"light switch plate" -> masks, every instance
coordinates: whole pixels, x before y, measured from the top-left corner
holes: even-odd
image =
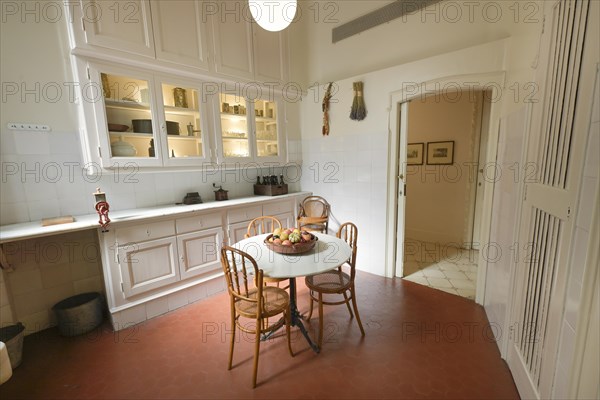
[[[46,132],[51,131],[51,130],[50,126],[41,124],[31,123],[9,123],[11,122],[7,123],[7,128],[12,130],[29,131],[39,131]]]

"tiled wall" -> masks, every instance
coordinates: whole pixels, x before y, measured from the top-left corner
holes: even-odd
[[[566,305],[562,324],[560,344],[554,390],[554,398],[568,399],[569,381],[577,335],[576,329],[579,316],[582,287],[586,263],[586,257],[589,245],[597,247],[597,243],[589,243],[589,235],[595,203],[599,177],[600,155],[598,150],[600,145],[600,77],[597,73],[593,110],[587,142],[583,178],[580,192],[574,240],[571,251],[570,270],[567,292]]]
[[[72,233],[4,244],[2,248],[8,262],[13,269],[2,272],[3,285],[0,300],[0,325],[4,326],[19,321],[26,326],[26,335],[57,324],[51,308],[54,304],[68,297],[84,292],[104,292],[104,286],[98,244],[95,229]]]
[[[18,132],[5,130],[0,135],[0,158],[2,162],[2,189],[0,193],[0,225],[31,221],[63,215],[78,215],[94,213],[94,199],[92,194],[98,186],[106,193],[112,211],[180,202],[187,192],[199,192],[204,201],[214,201],[212,182],[222,185],[229,193],[230,199],[253,195],[253,185],[257,175],[271,173],[289,175],[290,190],[299,191],[299,178],[294,167],[257,170],[253,169],[224,170],[211,167],[205,171],[148,173],[125,170],[104,173],[99,176],[91,177],[83,174],[78,133],[60,132],[39,133],[35,132]],[[290,160],[295,161],[301,159],[299,141],[290,140],[288,144]]]

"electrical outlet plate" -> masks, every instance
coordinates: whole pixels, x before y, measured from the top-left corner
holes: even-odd
[[[51,130],[50,126],[41,124],[31,123],[8,123],[7,126],[8,129],[22,131],[35,131],[46,132],[51,131]]]

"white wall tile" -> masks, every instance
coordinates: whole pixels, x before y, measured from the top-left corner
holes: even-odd
[[[18,295],[22,295],[43,290],[43,286],[41,272],[38,268],[32,270],[24,270],[15,272],[8,274],[8,279],[11,292],[14,296]]]
[[[71,272],[71,267],[67,262],[62,264],[54,264],[44,265],[40,267],[41,275],[44,289],[51,288],[57,286],[63,285],[68,283],[72,283]]]
[[[2,305],[4,306],[0,306],[0,326],[3,326],[13,324],[16,322],[13,316],[11,307],[8,305]]]
[[[29,215],[32,221],[40,220],[46,218],[50,218],[60,216],[61,211],[58,198],[50,198],[46,200],[33,201],[29,200],[27,204],[28,206]]]
[[[85,293],[90,292],[95,292],[104,293],[104,282],[101,276],[92,277],[75,281],[73,282],[75,294]]]
[[[0,206],[0,225],[4,225],[17,223],[30,221],[28,205],[25,203],[2,203]]]
[[[17,295],[13,295],[14,304],[13,302],[16,315],[19,320],[33,314],[40,312],[47,312],[47,307],[46,302],[44,298],[41,294],[43,292],[32,292],[25,294]]]
[[[50,317],[47,311],[45,310],[39,312],[22,317],[18,317],[19,322],[22,322],[25,327],[25,335],[28,335],[49,328],[51,325]]]
[[[46,311],[52,312],[51,309],[55,304],[72,296],[75,295],[73,282],[69,282],[69,283],[47,289],[40,293],[36,293],[35,296],[40,296],[44,299],[45,307]]]
[[[24,131],[15,132],[15,149],[17,154],[24,155],[38,155],[50,154],[49,133],[44,133]]]

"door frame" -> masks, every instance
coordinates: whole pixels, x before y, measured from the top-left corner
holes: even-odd
[[[400,110],[402,104],[425,96],[444,93],[444,88],[450,88],[454,91],[463,90],[491,91],[490,112],[486,158],[487,162],[492,162],[496,160],[499,123],[502,105],[501,99],[506,77],[506,71],[499,71],[487,73],[450,76],[423,82],[415,86],[390,93],[390,106],[388,160],[387,204],[386,249],[386,277],[401,277],[403,272],[403,262],[396,266],[397,248],[397,228],[398,222],[404,223],[404,210],[402,210],[402,219],[400,220],[398,201],[399,175],[406,175],[406,165],[400,165],[398,157],[401,151],[406,153],[406,140],[401,140],[399,131],[400,123],[403,117]],[[494,182],[486,179],[481,224],[481,230],[480,243],[489,243]],[[487,264],[483,245],[479,253],[476,292],[476,303],[483,305],[484,300]],[[434,92],[429,88],[442,88]]]

